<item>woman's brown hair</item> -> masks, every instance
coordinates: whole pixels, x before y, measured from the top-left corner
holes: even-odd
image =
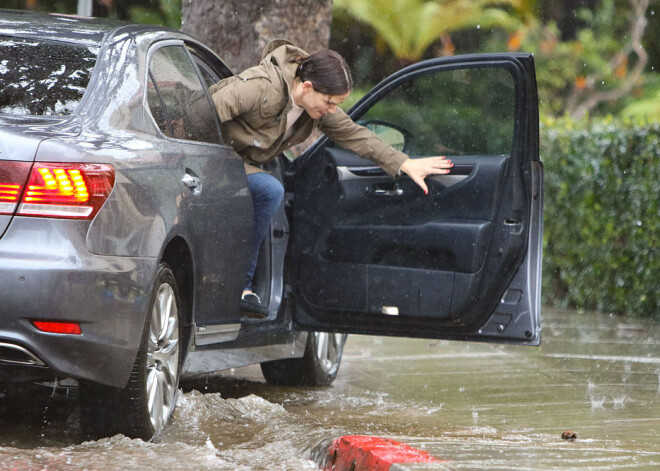
[[[353,87],[352,77],[348,66],[342,56],[334,51],[325,49],[313,53],[306,57],[302,56],[295,59],[299,65],[295,77],[303,81],[309,81],[312,83],[314,90],[320,93],[332,96],[341,95],[351,91]]]

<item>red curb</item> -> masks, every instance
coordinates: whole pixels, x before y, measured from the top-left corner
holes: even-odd
[[[323,471],[389,471],[392,464],[444,462],[431,456],[427,453],[391,439],[369,436],[344,436],[334,440],[332,444],[328,449],[328,460]]]

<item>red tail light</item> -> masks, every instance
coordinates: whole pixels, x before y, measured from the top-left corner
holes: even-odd
[[[0,161],[0,214],[13,214],[21,198],[23,189],[28,177],[32,162],[7,161]]]
[[[44,217],[90,219],[94,217],[109,195],[114,185],[114,168],[108,164],[79,163],[75,164],[61,163],[35,163],[32,167],[27,185],[25,185],[27,171],[32,164],[27,162],[0,162],[0,214],[13,214],[16,203],[20,201],[16,215]]]
[[[75,322],[51,321],[43,321],[33,320],[32,323],[36,328],[43,332],[63,334],[80,335],[82,334],[81,328],[79,323]]]

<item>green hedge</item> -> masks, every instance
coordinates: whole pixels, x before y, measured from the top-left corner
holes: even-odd
[[[545,303],[637,316],[660,317],[660,256],[658,247],[660,228],[660,122],[635,123],[607,118],[576,122],[568,119],[544,121],[541,126],[541,155],[545,168],[545,205],[543,294]]]

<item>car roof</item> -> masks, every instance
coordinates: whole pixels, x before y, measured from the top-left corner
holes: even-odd
[[[0,36],[8,36],[26,38],[45,39],[76,43],[89,46],[99,46],[106,35],[111,31],[125,24],[120,22],[106,19],[81,17],[77,16],[29,11],[9,10],[0,9]]]

